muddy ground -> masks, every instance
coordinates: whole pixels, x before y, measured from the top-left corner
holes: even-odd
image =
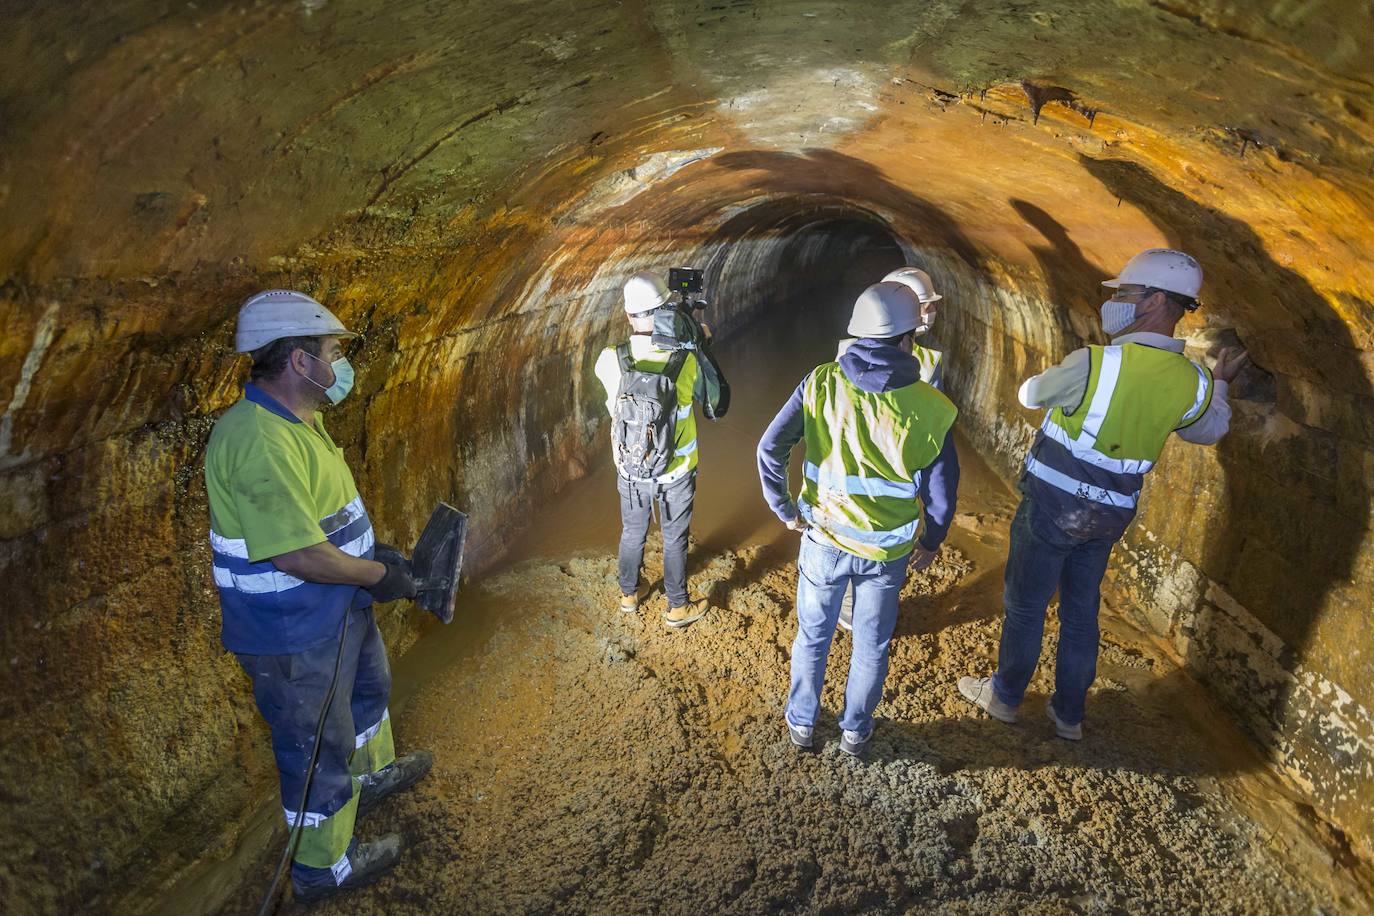
[[[960,514],[950,549],[906,587],[879,724],[867,763],[840,754],[834,717],[840,706],[850,638],[837,634],[827,681],[819,753],[799,752],[788,743],[781,716],[794,623],[795,539],[697,559],[693,582],[711,598],[711,614],[683,632],[663,627],[661,591],[637,614],[619,613],[613,556],[528,561],[486,581],[466,599],[489,624],[483,646],[430,677],[398,719],[399,745],[434,749],[438,761],[430,778],[359,825],[361,838],[399,830],[408,846],[393,876],[314,913],[574,913],[965,912],[1357,912],[1369,904],[1353,873],[1221,718],[1179,670],[1121,622],[1109,621],[1081,745],[1056,739],[1042,710],[1051,687],[1052,631],[1018,726],[992,722],[958,697],[953,685],[961,674],[990,670],[998,629],[996,599],[1011,498],[998,496],[981,512]]]

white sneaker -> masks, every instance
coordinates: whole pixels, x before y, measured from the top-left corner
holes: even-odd
[[[841,606],[838,622],[839,628],[852,633],[853,627],[853,593],[852,586],[846,589]]]
[[[871,740],[873,732],[871,731],[865,736],[856,731],[842,730],[841,739],[839,747],[842,752],[855,757],[861,757],[865,752],[867,743]]]
[[[958,689],[961,695],[989,714],[993,718],[1006,724],[1014,724],[1017,720],[1017,709],[1005,703],[998,698],[993,690],[991,677],[961,677],[958,682]]]
[[[789,722],[787,725],[790,739],[797,748],[810,749],[813,744],[813,727],[794,726]]]
[[[1067,724],[1060,719],[1054,709],[1051,701],[1046,704],[1046,712],[1049,719],[1053,722],[1057,736],[1064,739],[1074,741],[1080,741],[1083,735],[1081,723],[1072,725]]]

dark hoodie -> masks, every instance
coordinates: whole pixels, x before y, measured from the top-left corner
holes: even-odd
[[[791,449],[804,435],[804,379],[765,431],[757,450],[757,460],[765,498],[778,517],[785,522],[797,518],[797,507],[789,492],[787,465]],[[854,342],[838,361],[847,379],[862,391],[880,393],[908,386],[920,379],[920,364],[914,357],[896,348],[865,338]],[[955,512],[959,467],[951,430],[938,456],[928,468],[920,469],[917,479],[920,496],[925,506],[925,528],[919,543],[928,550],[936,550],[946,537]]]

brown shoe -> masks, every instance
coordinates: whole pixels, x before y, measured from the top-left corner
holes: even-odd
[[[637,611],[641,602],[643,589],[642,586],[636,588],[635,594],[621,596],[619,606],[621,611],[627,613],[633,613]]]
[[[671,628],[682,628],[704,617],[709,609],[709,603],[707,599],[703,598],[687,602],[686,606],[670,607],[664,615],[664,623]]]

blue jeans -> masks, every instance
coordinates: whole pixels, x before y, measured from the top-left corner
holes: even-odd
[[[1060,633],[1055,672],[1055,694],[1050,700],[1058,717],[1067,724],[1077,724],[1083,719],[1086,696],[1095,676],[1099,642],[1098,616],[1101,585],[1115,538],[1076,538],[1065,533],[1030,498],[1024,496],[1012,523],[1004,592],[1005,615],[1001,637],[998,668],[993,679],[993,691],[1006,705],[1019,706],[1039,660],[1047,606],[1057,588],[1060,598]]]
[[[873,712],[881,698],[888,665],[890,643],[898,615],[898,598],[905,581],[909,555],[887,562],[867,560],[813,539],[809,531],[802,539],[798,563],[799,574],[797,602],[798,628],[791,655],[791,684],[785,715],[793,726],[814,727],[818,716],[829,648],[836,629],[842,600],[852,581],[854,589],[853,646],[840,728],[867,736],[873,729]]]

